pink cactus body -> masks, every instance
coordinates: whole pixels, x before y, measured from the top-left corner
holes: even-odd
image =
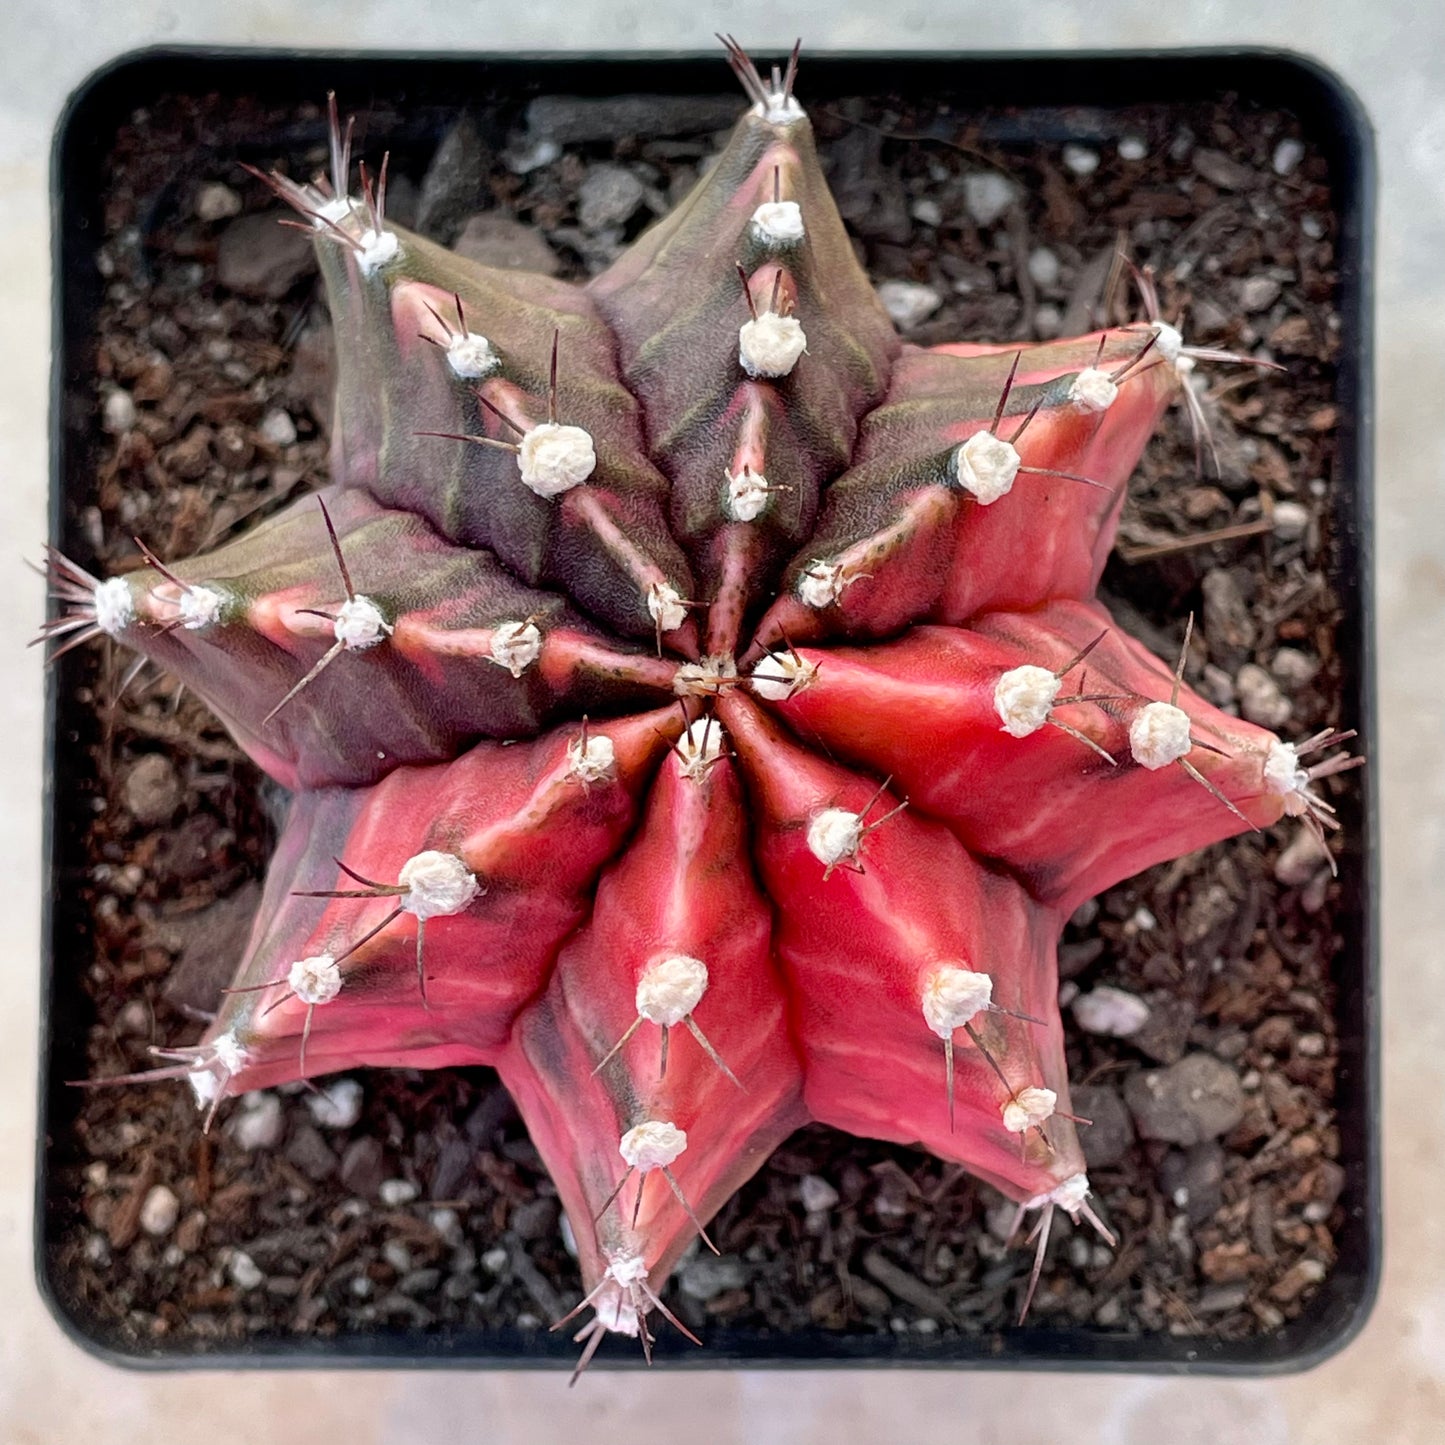
[[[1054,949],[1063,923],[1081,900],[1142,868],[1287,814],[1325,819],[1325,806],[1293,747],[1212,707],[1115,626],[1094,596],[1132,467],[1182,378],[1156,324],[1021,348],[902,345],[860,267],[827,190],[791,77],[768,86],[735,54],[752,105],[696,192],[587,287],[478,266],[387,223],[368,182],[351,198],[348,147],[335,137],[332,184],[275,183],[313,224],[337,334],[333,485],[207,556],[99,582],[62,558],[53,563],[72,641],[103,630],[172,671],[208,700],[252,758],[296,794],[236,983],[200,1043],[167,1055],[207,1108],[243,1091],[361,1065],[495,1064],[522,1111],[570,1216],[593,1320],[581,1330],[589,1356],[606,1329],[651,1339],[646,1317],[680,1253],[786,1135],[807,1120],[931,1149],[1028,1206],[1092,1215],[1066,1075]]]

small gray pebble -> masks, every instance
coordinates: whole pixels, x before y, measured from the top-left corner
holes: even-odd
[[[128,432],[135,424],[137,419],[137,407],[130,393],[119,388],[109,392],[105,398],[102,409],[102,428],[109,434],[118,435]]]
[[[840,1197],[835,1187],[820,1176],[813,1174],[806,1174],[799,1180],[799,1195],[804,1208],[808,1213],[821,1213],[832,1209],[838,1204]]]
[[[1209,1054],[1193,1053],[1167,1068],[1140,1072],[1131,1076],[1125,1084],[1125,1097],[1141,1137],[1189,1146],[1227,1133],[1243,1118],[1244,1098],[1236,1071]]]
[[[1262,667],[1254,663],[1248,663],[1240,668],[1234,680],[1242,715],[1249,721],[1276,731],[1289,720],[1293,712],[1293,706],[1283,693],[1277,681]]]
[[[970,172],[964,178],[964,205],[971,219],[979,226],[991,226],[1014,202],[1018,191],[1014,183],[997,171]]]
[[[257,1289],[264,1281],[265,1275],[248,1253],[236,1249],[230,1256],[227,1267],[228,1273],[232,1281],[238,1288],[247,1291]]]
[[[342,1182],[353,1195],[366,1199],[375,1197],[382,1183],[384,1150],[380,1141],[370,1135],[351,1140],[342,1156],[340,1174]]]
[[[1242,310],[1249,314],[1261,312],[1269,308],[1278,298],[1281,292],[1281,284],[1272,278],[1264,276],[1255,276],[1244,279],[1239,288],[1239,301]]]
[[[1216,1141],[1210,1140],[1196,1145],[1186,1151],[1170,1150],[1160,1165],[1160,1182],[1164,1191],[1194,1224],[1202,1223],[1216,1213],[1223,1201],[1222,1188],[1225,1170],[1224,1151]]]
[[[1061,264],[1056,253],[1048,247],[1041,246],[1035,248],[1029,255],[1027,263],[1028,273],[1036,285],[1047,288],[1057,284],[1061,271]]]
[[[179,1200],[173,1191],[165,1184],[157,1184],[148,1191],[142,1203],[139,1215],[140,1228],[148,1235],[159,1238],[169,1234],[175,1228],[179,1215]]]
[[[1295,541],[1301,539],[1309,527],[1311,516],[1309,509],[1302,503],[1287,500],[1276,503],[1273,510],[1272,521],[1274,535],[1283,541]]]
[[[285,447],[294,444],[297,439],[297,431],[294,421],[288,412],[281,408],[274,408],[265,415],[261,423],[260,432],[265,440],[278,447]]]
[[[742,1261],[733,1256],[714,1257],[710,1254],[699,1254],[682,1266],[679,1275],[679,1289],[691,1298],[704,1303],[727,1290],[739,1288],[747,1282],[747,1271]]]
[[[1075,176],[1084,177],[1092,174],[1097,170],[1100,163],[1099,153],[1092,148],[1075,143],[1068,143],[1063,147],[1062,156],[1065,165]]]
[[[344,1078],[325,1084],[318,1092],[307,1095],[306,1104],[313,1120],[322,1128],[345,1129],[353,1127],[361,1117],[364,1095],[362,1085],[354,1079]]]
[[[644,185],[630,170],[620,166],[608,164],[592,167],[578,189],[578,214],[581,225],[587,230],[595,232],[624,223],[634,214],[644,197]]]
[[[412,1202],[418,1197],[419,1191],[416,1184],[408,1180],[397,1178],[385,1179],[379,1186],[378,1196],[382,1204],[388,1207],[399,1207]]]
[[[524,1241],[537,1242],[552,1237],[557,1228],[559,1209],[556,1199],[540,1196],[517,1205],[512,1212],[510,1222],[512,1230]]]
[[[560,269],[560,260],[539,230],[501,212],[491,211],[472,216],[466,223],[453,245],[453,250],[461,256],[498,269],[522,270],[555,276]]]
[[[890,280],[882,283],[877,287],[878,296],[890,316],[899,328],[906,331],[920,324],[938,310],[944,300],[933,287],[907,281]]]
[[[1131,1118],[1118,1090],[1108,1085],[1078,1086],[1071,1091],[1073,1112],[1091,1121],[1090,1126],[1080,1126],[1079,1138],[1087,1163],[1092,1170],[1118,1165],[1134,1142],[1135,1134]]]
[[[282,1100],[272,1092],[261,1092],[247,1095],[242,1108],[234,1117],[230,1130],[231,1137],[246,1152],[274,1149],[280,1142],[285,1128]]]
[[[1288,176],[1297,168],[1305,153],[1305,148],[1302,142],[1296,138],[1288,137],[1277,143],[1272,156],[1272,168],[1278,176]]]
[[[198,219],[209,224],[238,215],[242,209],[242,201],[239,195],[224,183],[210,182],[200,186],[196,194],[193,210]]]
[[[293,218],[288,213],[268,212],[238,216],[227,224],[218,241],[216,273],[218,282],[227,289],[255,299],[278,300],[286,296],[302,277],[315,269],[313,242],[307,234],[279,223]]]
[[[1135,994],[1109,985],[1101,985],[1075,999],[1073,1003],[1073,1012],[1076,1023],[1086,1032],[1104,1036],[1124,1038],[1136,1033],[1148,1020],[1150,1013],[1149,1005]]]
[[[1289,647],[1283,647],[1277,650],[1270,662],[1270,670],[1282,685],[1291,688],[1299,688],[1308,684],[1318,673],[1319,665],[1316,659],[1302,650]]]
[[[126,772],[123,787],[125,807],[140,824],[153,826],[169,822],[183,801],[181,781],[174,764],[161,753],[148,753],[137,759]]]
[[[302,1122],[294,1128],[284,1156],[310,1179],[318,1182],[331,1176],[337,1169],[337,1159],[318,1131],[308,1123]]]

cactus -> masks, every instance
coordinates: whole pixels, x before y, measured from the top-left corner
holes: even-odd
[[[186,1079],[208,1115],[237,1093],[360,1066],[495,1065],[516,1100],[568,1210],[584,1279],[583,1365],[609,1330],[650,1343],[666,1277],[682,1252],[783,1138],[806,1121],[926,1147],[1038,1213],[1031,1297],[1056,1208],[1111,1234],[1092,1206],[1066,1074],[1054,950],[1076,905],[1137,870],[1288,815],[1323,835],[1333,811],[1316,784],[1359,760],[1315,757],[1350,735],[1328,732],[1293,744],[1214,708],[1114,624],[1094,595],[1134,465],[1166,406],[1180,400],[1206,440],[1188,374],[1198,361],[1253,361],[1187,346],[1141,275],[1146,320],[1043,346],[902,345],[861,268],[828,192],[794,85],[797,56],[766,80],[728,43],[750,104],[718,161],[687,200],[586,287],[471,264],[386,220],[385,163],[352,194],[350,144],[332,106],[331,176],[308,184],[269,178],[314,235],[337,336],[332,484],[213,553],[102,580],[51,554],[59,652],[104,633],[170,670],[204,698],[251,756],[294,795],[247,951],[211,1027],[141,1077]]]

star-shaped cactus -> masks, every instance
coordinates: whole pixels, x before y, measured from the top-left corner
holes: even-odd
[[[1039,346],[902,345],[868,281],[826,187],[790,66],[767,81],[731,46],[750,104],[717,162],[686,200],[587,286],[482,267],[390,224],[384,170],[352,194],[349,138],[334,121],[330,180],[272,180],[314,234],[336,331],[337,388],[331,485],[214,553],[99,581],[59,556],[51,560],[64,647],[105,632],[171,670],[204,697],[254,759],[295,794],[244,960],[211,1028],[150,1075],[186,1078],[207,1110],[241,1092],[358,1066],[494,1064],[514,1096],[566,1204],[586,1285],[585,1361],[609,1329],[651,1341],[648,1317],[679,1254],[785,1136],[807,1120],[931,1149],[1040,1213],[1035,1279],[1055,1207],[1107,1229],[1091,1209],[1065,1067],[1054,952],[1063,923],[1081,901],[1142,868],[1288,814],[1320,827],[1331,817],[1313,782],[1350,762],[1302,763],[1339,734],[1293,745],[1212,707],[1114,624],[1093,596],[1138,454],[1197,360],[1245,360],[1189,349],[1146,292],[1147,322]]]

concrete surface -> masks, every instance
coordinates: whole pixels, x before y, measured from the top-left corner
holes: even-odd
[[[0,15],[0,539],[0,686],[8,741],[0,765],[0,917],[5,923],[0,1015],[9,1022],[0,1066],[0,1443],[156,1445],[344,1440],[349,1445],[575,1440],[809,1442],[975,1440],[1011,1445],[1424,1445],[1445,1439],[1445,1235],[1436,1211],[1445,1191],[1445,894],[1445,729],[1445,431],[1438,422],[1445,377],[1445,9],[1392,0],[1368,7],[1345,0],[1199,0],[1190,7],[1145,0],[1030,0],[1030,4],[743,0],[652,8],[629,0],[534,0],[523,7],[400,0],[318,0],[286,6],[271,0],[126,0],[64,4],[11,0]],[[1361,1340],[1311,1375],[1250,1383],[1034,1375],[674,1373],[595,1375],[571,1393],[554,1377],[502,1374],[210,1374],[150,1377],[116,1371],[86,1358],[63,1339],[34,1294],[29,1259],[34,1027],[37,1003],[41,693],[37,657],[22,650],[39,617],[38,586],[21,564],[44,536],[49,271],[46,161],[50,135],[65,94],[98,64],[132,47],[162,41],[372,48],[702,47],[716,28],[734,31],[754,50],[785,46],[799,32],[818,49],[1074,47],[1251,43],[1303,48],[1337,70],[1360,92],[1380,134],[1379,567],[1384,743],[1375,760],[1385,797],[1388,1256],[1382,1301]]]

